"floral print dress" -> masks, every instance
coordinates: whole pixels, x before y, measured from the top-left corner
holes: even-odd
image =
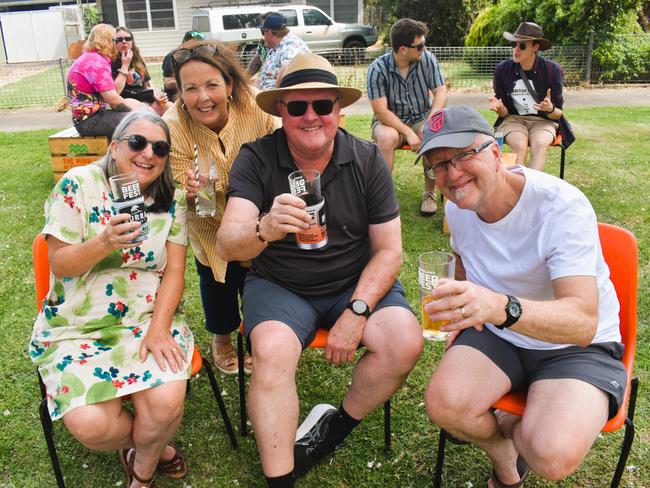
[[[187,246],[186,204],[182,191],[176,190],[170,211],[161,213],[148,213],[149,237],[134,248],[114,251],[82,276],[57,278],[50,273],[50,290],[43,303],[43,311],[38,315],[29,347],[30,357],[38,367],[46,387],[50,416],[54,421],[75,408],[127,395],[168,382],[189,379],[194,342],[182,311],[177,309],[170,326],[170,332],[188,357],[187,367],[178,373],[162,372],[150,352],[143,363],[139,358],[139,349],[150,325],[157,293],[166,264],[166,241]],[[42,232],[70,244],[81,243],[101,233],[115,212],[109,187],[102,169],[95,165],[72,168],[63,176],[50,195],[45,205],[46,222]]]

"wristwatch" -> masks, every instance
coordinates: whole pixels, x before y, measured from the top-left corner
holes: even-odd
[[[518,321],[522,314],[522,308],[521,304],[518,299],[510,295],[506,295],[508,300],[505,307],[506,319],[501,325],[494,324],[496,327],[502,330],[510,327]]]
[[[369,307],[365,301],[360,299],[356,299],[349,302],[347,308],[351,310],[355,315],[362,316],[369,318],[371,313]]]

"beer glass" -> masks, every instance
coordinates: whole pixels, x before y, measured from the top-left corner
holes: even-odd
[[[144,198],[141,193],[138,178],[136,173],[125,173],[112,176],[108,179],[113,197],[113,203],[116,209],[116,213],[126,213],[131,215],[131,219],[140,223],[141,234],[134,239],[131,243],[144,241],[148,237],[149,229],[145,207]]]
[[[291,193],[305,201],[306,205],[305,210],[309,213],[311,218],[310,227],[306,230],[296,234],[297,244],[299,248],[309,250],[318,249],[324,247],[328,242],[325,211],[325,198],[321,195],[320,180],[320,172],[312,169],[294,171],[288,176]]]
[[[217,176],[217,172],[215,160],[211,158],[202,157],[197,159],[198,173],[197,177],[199,182],[200,188],[197,194],[195,203],[196,205],[196,212],[199,217],[213,217],[217,214],[216,200],[215,183]]]
[[[433,300],[431,293],[436,286],[441,278],[453,279],[455,272],[455,258],[452,253],[439,251],[432,251],[423,253],[418,256],[418,281],[420,293],[423,335],[428,340],[440,341],[446,339],[447,333],[440,330],[440,326],[450,323],[447,321],[432,321],[425,309],[425,305]]]

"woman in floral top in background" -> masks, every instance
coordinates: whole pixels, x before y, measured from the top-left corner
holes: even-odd
[[[117,54],[114,39],[116,32],[114,27],[108,24],[97,24],[92,29],[84,46],[84,52],[71,66],[68,75],[68,96],[74,125],[80,135],[87,136],[112,136],[115,129],[128,111],[146,108],[146,105],[134,99],[126,99],[117,93],[111,70],[111,61]]]
[[[149,486],[156,471],[177,478],[186,475],[187,465],[180,451],[169,443],[181,421],[194,344],[193,337],[179,306],[183,292],[187,244],[186,205],[183,193],[173,187],[169,162],[170,134],[167,125],[157,114],[147,111],[129,112],[117,128],[107,154],[95,164],[70,169],[57,184],[45,204],[45,225],[42,232],[47,238],[50,267],[50,289],[34,327],[28,353],[37,366],[46,388],[49,411],[53,420],[61,418],[74,437],[91,449],[116,450],[127,475],[127,488]],[[136,172],[146,205],[149,233],[144,241],[131,243],[141,232],[139,223],[131,220],[129,214],[116,214],[108,182],[110,175]],[[137,415],[124,408],[122,399],[129,394]]]

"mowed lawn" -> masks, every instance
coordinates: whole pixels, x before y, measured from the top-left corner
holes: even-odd
[[[43,203],[53,185],[47,138],[55,130],[0,134],[0,260],[3,277],[0,281],[0,392],[0,487],[42,487],[55,485],[37,413],[40,398],[35,371],[26,351],[36,313],[30,244],[43,225]],[[567,110],[578,139],[567,153],[566,179],[581,189],[591,201],[600,220],[629,228],[639,241],[639,322],[636,372],[642,384],[636,414],[637,434],[622,482],[623,487],[650,487],[650,404],[647,386],[650,380],[650,212],[650,153],[650,108],[597,108]],[[381,408],[368,417],[346,442],[346,447],[311,472],[297,486],[314,487],[431,487],[439,429],[428,420],[423,405],[424,388],[443,350],[440,343],[427,343],[420,361],[393,401],[393,447],[389,453],[383,452],[383,428]],[[241,439],[239,450],[231,451],[205,375],[192,378],[192,388],[177,439],[189,459],[190,472],[183,482],[158,478],[159,487],[265,487],[253,436]],[[413,165],[414,154],[400,152],[393,177],[401,208],[404,261],[401,277],[412,305],[419,311],[416,284],[416,256],[422,251],[449,248],[448,236],[442,234],[442,212],[427,220],[418,214],[422,182],[422,167]],[[68,487],[100,487],[124,486],[122,473],[114,453],[88,451],[69,435],[61,422],[55,423],[56,441]],[[301,361],[297,379],[303,418],[314,404],[324,402],[338,405],[348,384],[351,367],[331,367],[318,351],[306,351]],[[531,474],[526,487],[608,487],[622,437],[622,431],[600,437],[581,468],[571,478],[558,484],[545,481]],[[490,470],[489,461],[476,448],[448,446],[444,487],[483,487]],[[200,350],[209,358],[209,338],[203,328],[197,276],[190,257],[186,277],[187,285],[184,302]],[[218,376],[231,419],[237,428],[239,421],[236,377]],[[347,116],[347,129],[362,137],[369,137],[370,116]],[[551,149],[546,171],[558,175],[559,149]]]

